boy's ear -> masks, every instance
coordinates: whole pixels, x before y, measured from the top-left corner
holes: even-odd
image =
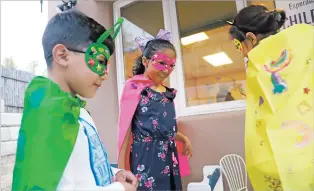
[[[52,51],[53,60],[58,64],[63,67],[67,67],[68,63],[67,61],[69,60],[69,53],[70,53],[68,49],[66,49],[66,47],[62,44],[59,44],[55,45]]]

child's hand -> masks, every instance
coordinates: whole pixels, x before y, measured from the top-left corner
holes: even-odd
[[[191,158],[192,156],[192,145],[190,141],[186,136],[183,142],[184,147],[183,150],[183,154],[187,156],[189,157],[187,158]]]
[[[125,170],[118,172],[115,176],[116,181],[122,182],[126,182],[133,185],[136,189],[138,186],[138,181],[137,179],[132,172],[128,171],[123,171]]]

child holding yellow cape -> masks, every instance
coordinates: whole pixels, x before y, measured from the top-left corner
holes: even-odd
[[[286,19],[285,11],[279,10],[269,11],[266,7],[259,5],[252,5],[241,10],[235,18],[230,31],[232,39],[236,46],[248,60],[247,71],[247,101],[245,143],[246,163],[250,179],[255,191],[279,191],[283,190],[306,191],[314,190],[314,170],[313,121],[314,61],[314,26],[303,24],[295,25],[278,33],[277,32],[283,25]]]

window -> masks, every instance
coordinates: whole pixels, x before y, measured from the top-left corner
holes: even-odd
[[[181,43],[182,63],[182,67],[184,78],[185,103],[186,107],[205,105],[213,105],[223,102],[230,102],[245,99],[245,66],[243,58],[236,49],[232,43],[228,31],[230,26],[220,19],[229,20],[234,18],[237,13],[237,6],[236,1],[204,1],[194,2],[176,1],[178,25]],[[224,103],[224,108],[227,108]]]
[[[122,26],[122,39],[123,47],[124,69],[124,75],[125,73],[124,79],[127,80],[133,76],[132,69],[135,63],[137,58],[143,54],[138,48],[137,44],[135,43],[135,39],[137,36],[152,37],[156,36],[160,29],[164,29],[164,21],[162,9],[162,1],[152,1],[146,2],[140,1],[142,2],[136,2],[129,5],[121,8],[121,15],[125,20]],[[169,84],[169,79],[167,83]],[[142,16],[145,15],[145,17]]]
[[[237,110],[245,108],[245,66],[243,57],[237,51],[230,39],[228,32],[230,26],[220,19],[231,20],[237,13],[241,9],[245,6],[245,1],[177,1],[169,0],[155,1],[119,0],[114,3],[114,13],[115,21],[121,16],[126,19],[122,26],[122,35],[118,35],[116,54],[118,91],[120,96],[124,81],[132,77],[132,67],[136,60],[141,54],[137,47],[134,40],[136,36],[154,36],[158,33],[159,29],[165,29],[171,31],[173,39],[172,40],[177,52],[177,58],[176,68],[166,83],[177,89],[176,107],[178,116],[183,116]]]
[[[273,0],[248,0],[247,4],[248,6],[251,5],[264,5],[266,7],[270,10],[276,9],[275,8],[275,1]]]

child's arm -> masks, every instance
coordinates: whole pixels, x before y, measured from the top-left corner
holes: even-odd
[[[133,186],[125,182],[115,182],[104,187],[96,185],[95,176],[91,168],[90,164],[89,151],[89,147],[87,143],[87,138],[79,132],[78,135],[75,146],[68,161],[64,170],[60,181],[58,185],[57,190],[67,191],[68,190],[86,190],[84,191],[91,190],[96,191],[100,190],[107,191],[116,191],[133,190],[127,188]],[[120,169],[111,168],[113,174],[116,175],[120,170]],[[83,132],[82,128],[79,130]],[[106,173],[111,173],[109,172],[103,172]],[[48,173],[53,173],[52,171]],[[134,188],[135,191],[135,186]]]
[[[61,179],[57,188],[57,191],[66,191],[71,190],[80,191],[78,190],[84,191],[88,190],[99,191],[125,191],[128,185],[124,185],[128,183],[116,182],[104,187],[98,186],[95,185],[95,179],[93,175],[90,171],[85,171],[82,175],[82,173],[78,174],[77,169],[76,171],[77,166],[75,166],[73,161],[69,161]],[[117,171],[113,171],[114,175]],[[83,168],[85,167],[81,167],[79,168]],[[81,180],[84,179],[84,181]]]
[[[114,169],[113,167],[113,172],[118,172],[115,175],[115,181],[122,182],[122,183],[125,182],[129,183],[133,186],[137,188],[138,186],[138,180],[134,174],[130,171],[127,171],[119,169]]]
[[[182,142],[184,146],[183,153],[183,154],[188,156],[190,159],[192,156],[192,148],[191,143],[188,137],[183,134],[184,133],[178,132],[176,138],[176,140]]]
[[[97,191],[135,191],[136,187],[133,185],[129,183],[125,182],[115,182],[109,185],[104,187],[95,185],[95,179],[93,175],[90,170],[84,170],[85,167],[81,166],[78,168],[83,169],[84,173],[82,173],[82,171],[77,170],[78,166],[74,163],[76,162],[71,160],[68,163],[61,180],[57,188],[57,191],[66,191],[70,190],[77,191],[84,191],[88,190]],[[113,168],[112,167],[112,171],[114,175],[115,175],[122,170],[121,169]]]
[[[115,176],[118,172],[123,171],[125,170],[123,169],[122,169],[111,167],[113,173]]]
[[[127,150],[128,148],[130,137],[131,132],[131,128],[130,126],[126,134],[125,138],[123,142],[122,147],[120,151],[118,162],[118,168],[123,169],[125,169],[126,165]]]
[[[122,182],[114,182],[114,183],[109,185],[105,187],[96,186],[92,187],[81,187],[77,186],[67,187],[58,187],[57,191],[67,191],[71,190],[76,191],[85,191],[89,190],[94,191],[136,191],[136,188],[130,184],[125,182],[121,183]]]
[[[176,140],[181,142],[184,143],[188,140],[189,140],[187,136],[186,136],[182,133],[181,132],[177,132],[176,139]]]
[[[131,127],[130,127],[127,132],[125,138],[123,142],[122,147],[120,151],[118,162],[118,168],[123,169],[125,169],[126,165],[127,150],[128,148],[129,142],[131,131]]]

